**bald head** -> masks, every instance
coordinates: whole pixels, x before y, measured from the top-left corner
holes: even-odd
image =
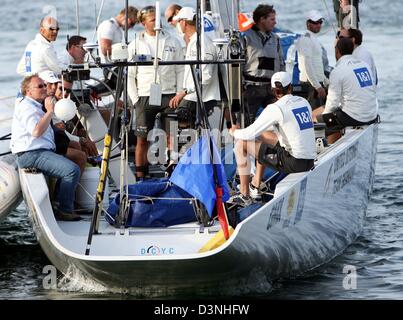
[[[58,21],[54,18],[50,16],[46,16],[41,20],[40,25],[40,34],[46,39],[50,42],[55,41],[59,30]]]
[[[165,18],[169,24],[174,25],[176,24],[176,21],[173,21],[173,17],[178,14],[178,13],[182,7],[178,4],[170,4],[165,11]]]

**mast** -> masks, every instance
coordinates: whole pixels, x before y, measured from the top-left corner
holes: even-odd
[[[77,35],[80,35],[80,18],[79,14],[80,16],[79,7],[79,0],[76,0],[76,19],[77,31]]]

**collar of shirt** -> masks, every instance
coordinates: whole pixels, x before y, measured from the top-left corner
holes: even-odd
[[[352,56],[353,55],[345,55],[343,56],[337,61],[336,66],[338,66],[349,60],[351,60]]]
[[[26,100],[36,107],[42,110],[42,105],[43,107],[42,103],[39,102],[27,96],[25,96],[24,99]]]
[[[46,39],[42,34],[38,33],[36,36],[36,39],[42,42],[49,44],[51,44],[51,42]]]

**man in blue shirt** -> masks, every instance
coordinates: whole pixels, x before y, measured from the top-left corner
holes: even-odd
[[[35,75],[31,75],[24,79],[21,86],[21,91],[24,97],[20,102],[16,105],[12,124],[11,149],[12,153],[17,155],[17,162],[20,168],[35,168],[40,170],[46,175],[59,178],[59,190],[57,197],[59,205],[55,213],[56,220],[75,221],[80,220],[80,216],[74,213],[74,202],[76,189],[80,176],[80,170],[78,166],[71,161],[62,156],[55,153],[55,144],[53,130],[50,124],[54,110],[54,105],[51,97],[47,97],[46,87],[42,79]],[[42,103],[44,103],[46,113],[42,109]]]

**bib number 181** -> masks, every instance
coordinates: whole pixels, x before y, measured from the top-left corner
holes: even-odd
[[[312,128],[313,126],[311,115],[308,109],[308,107],[304,107],[300,108],[292,110],[293,113],[301,130]]]

